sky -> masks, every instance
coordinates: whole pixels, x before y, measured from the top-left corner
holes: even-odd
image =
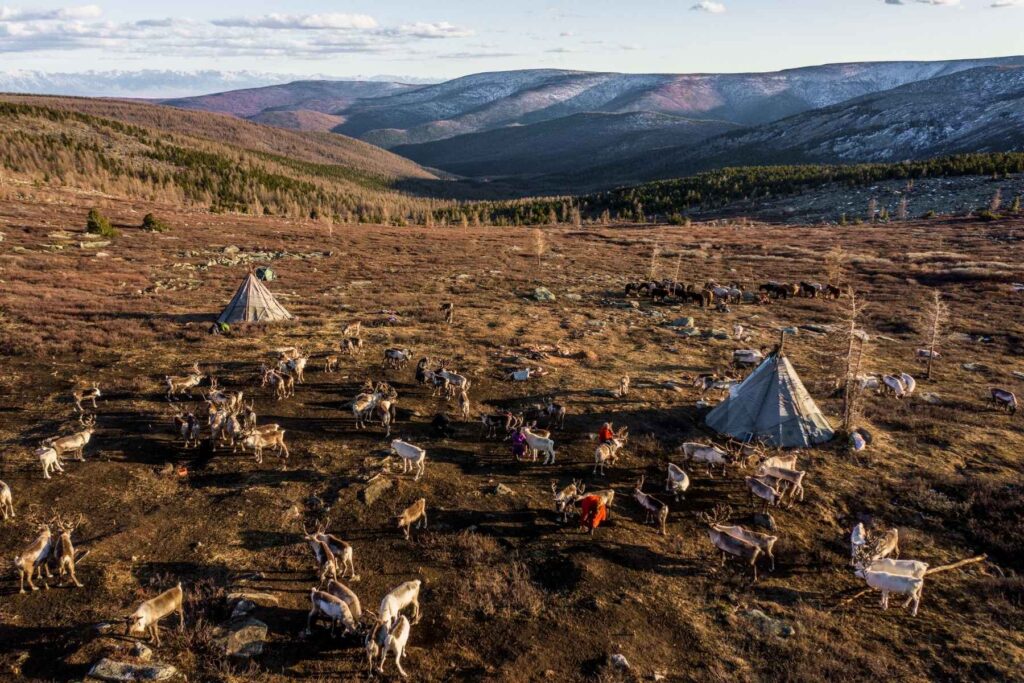
[[[764,71],[832,62],[894,60],[928,60],[1024,54],[1024,0],[497,0],[374,0],[295,0],[291,2],[178,0],[173,3],[147,3],[134,0],[97,0],[96,4],[42,4],[34,1],[0,6],[0,71],[78,72],[88,70],[215,70],[347,77],[386,74],[418,79],[440,80],[476,72],[540,67],[606,71],[674,73]]]

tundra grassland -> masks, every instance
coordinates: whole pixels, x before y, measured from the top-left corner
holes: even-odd
[[[413,626],[404,666],[414,680],[694,680],[703,681],[1014,680],[1024,671],[1024,509],[1022,422],[988,404],[989,386],[1024,392],[1024,297],[1009,286],[1024,279],[1024,225],[958,219],[851,227],[743,225],[551,227],[538,256],[532,229],[347,226],[176,210],[166,206],[39,189],[9,194],[0,207],[0,477],[13,488],[18,517],[0,525],[0,550],[10,559],[34,536],[26,515],[83,512],[88,520],[74,541],[91,553],[77,567],[84,589],[58,588],[20,596],[8,561],[0,586],[0,679],[61,680],[80,679],[100,656],[129,657],[121,622],[140,602],[181,580],[187,593],[185,632],[168,619],[156,657],[198,681],[369,680],[361,639],[329,636],[324,626],[302,636],[316,572],[299,525],[329,516],[331,532],[353,544],[360,581],[350,584],[369,610],[400,582],[421,578],[423,620]],[[728,502],[738,523],[749,524],[753,513],[740,470],[722,476],[687,467],[693,482],[683,502],[658,491],[681,442],[716,439],[703,425],[698,392],[682,378],[726,368],[735,348],[773,346],[781,326],[840,326],[850,302],[803,299],[732,306],[731,312],[624,298],[623,284],[649,274],[692,282],[826,281],[836,262],[867,307],[860,324],[869,334],[863,371],[905,371],[920,378],[915,396],[906,400],[864,394],[860,422],[875,437],[868,451],[852,456],[841,441],[800,455],[807,499],[772,513],[779,525],[775,572],[763,567],[757,583],[734,561],[722,565],[696,515]],[[193,362],[254,402],[260,421],[283,426],[292,455],[287,463],[207,446],[185,450],[171,428],[174,412],[202,401],[165,400],[163,377],[186,372]],[[902,557],[940,565],[984,552],[990,561],[928,578],[917,619],[894,604],[881,612],[876,592],[842,604],[864,587],[849,568],[848,529],[862,518],[900,531]],[[382,469],[388,445],[378,424],[357,432],[347,405],[365,379],[386,380],[399,392],[396,436],[427,448],[426,475],[416,483],[392,459],[392,488],[370,506],[362,499],[366,481]],[[516,463],[506,442],[481,437],[479,413],[523,406],[550,396],[570,409],[564,430],[555,430],[556,464]],[[429,422],[446,405],[414,380],[413,369],[383,369],[382,350],[394,346],[442,360],[471,378],[472,421],[456,422],[454,438],[435,438]],[[249,265],[270,265],[279,277],[267,285],[297,319],[264,328],[239,326],[226,336],[208,335],[209,323],[230,298]],[[786,340],[786,352],[822,409],[836,425],[842,412],[835,381],[845,355],[844,339],[803,329]],[[101,384],[96,431],[85,458],[47,482],[32,451],[45,438],[77,425],[70,390],[77,379]],[[270,594],[252,614],[270,627],[263,654],[246,663],[227,659],[216,637],[236,590]],[[619,492],[609,519],[591,538],[555,515],[549,486],[573,480]],[[257,377],[273,348],[297,345],[313,357],[294,398],[277,402]],[[920,314],[936,287],[951,310],[931,382],[914,357],[927,331]],[[606,476],[593,476],[594,431],[607,419],[630,428],[631,441]],[[667,536],[659,535],[630,495],[641,474],[649,491],[671,505]],[[337,353],[342,328],[358,319],[367,347],[362,356],[342,356],[338,373],[322,373],[323,356]],[[419,497],[426,497],[431,524],[405,541],[394,516]],[[745,329],[751,340],[685,338],[665,324],[686,315],[702,330]],[[107,243],[84,234],[85,214],[97,205],[121,234]],[[502,380],[507,369],[541,365],[549,374],[519,384]],[[149,211],[168,223],[167,233],[143,232],[138,226]],[[444,325],[439,303],[455,301],[455,324]],[[625,372],[633,379],[628,398],[612,395]],[[541,285],[558,296],[553,303],[528,298]],[[633,666],[623,672],[607,662],[618,652]]]

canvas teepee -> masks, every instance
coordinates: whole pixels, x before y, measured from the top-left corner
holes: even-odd
[[[713,409],[706,417],[706,424],[717,431],[743,441],[760,441],[776,447],[793,448],[808,447],[828,441],[835,435],[832,428],[809,394],[786,356],[779,349],[766,358],[744,381],[732,389],[728,398]]]
[[[258,322],[270,322],[291,319],[292,315],[279,303],[263,283],[250,271],[218,319],[217,323]]]

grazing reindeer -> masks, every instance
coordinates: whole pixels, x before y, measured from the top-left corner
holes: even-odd
[[[26,577],[31,591],[37,591],[38,587],[33,582],[33,574],[38,573],[38,577],[43,581],[44,588],[49,589],[48,585],[43,577],[44,569],[48,579],[52,576],[47,565],[53,548],[51,531],[48,524],[36,519],[39,536],[19,555],[14,558],[14,565],[19,574],[20,593],[25,593],[24,585]]]
[[[604,490],[594,491],[585,495],[597,497],[606,509],[606,519],[610,519],[611,508],[615,498],[615,491],[612,489],[606,489]],[[584,496],[581,495],[576,497],[573,504],[578,504]]]
[[[752,531],[737,525],[729,525],[718,522],[714,522],[712,526],[716,531],[723,532],[732,537],[758,547],[770,560],[770,571],[774,571],[774,561],[773,548],[779,537]],[[729,506],[723,506],[719,513],[722,519],[727,520],[731,513]]]
[[[454,321],[454,302],[444,302],[440,304],[440,309],[444,315],[444,319],[445,323],[451,325]]]
[[[748,488],[748,498],[752,503],[755,496],[763,500],[763,505],[762,512],[767,512],[769,506],[778,506],[782,499],[783,495],[780,491],[764,479],[749,476],[744,478]]]
[[[385,652],[389,635],[388,625],[384,622],[378,621],[370,630],[367,634],[365,640],[365,650],[367,657],[369,670],[372,674],[374,667],[374,663],[378,656]]]
[[[762,552],[759,546],[747,542],[715,528],[728,519],[729,511],[728,506],[716,506],[711,515],[704,513],[698,514],[698,518],[707,525],[710,540],[721,553],[721,563],[724,567],[726,555],[731,555],[746,561],[753,571],[753,581],[757,581],[757,570],[756,563]]]
[[[15,514],[11,488],[4,482],[0,480],[0,514],[4,521],[15,518]]]
[[[263,460],[263,449],[269,446],[273,446],[276,452],[280,455],[283,451],[283,457],[286,461],[290,454],[284,440],[285,430],[278,429],[275,431],[262,431],[256,430],[246,433],[243,437],[241,444],[243,448],[252,449],[254,453],[257,464],[262,464]]]
[[[350,572],[352,581],[360,580],[354,568],[354,553],[351,545],[333,535],[326,532],[327,522],[323,521],[317,524],[315,532],[311,536],[304,526],[302,528],[305,538],[310,544],[318,564],[322,565],[324,561],[321,544],[326,545],[327,550],[336,558],[341,559],[341,577],[345,579],[346,573]]]
[[[391,443],[391,448],[398,456],[402,458],[403,466],[403,475],[415,469],[414,481],[418,481],[425,471],[426,451],[407,442],[395,439]]]
[[[360,338],[361,334],[361,322],[357,321],[357,322],[347,324],[342,332],[342,336],[348,338]]]
[[[344,628],[343,635],[358,632],[357,624],[346,602],[340,598],[330,593],[311,588],[310,592],[311,608],[307,618],[306,634],[312,633],[312,624],[314,620],[321,617],[331,621],[331,630],[330,634],[333,638],[338,623],[342,624]]]
[[[384,640],[384,645],[381,652],[381,658],[380,663],[377,669],[378,673],[383,673],[386,658],[389,653],[394,653],[395,666],[403,678],[407,677],[407,673],[402,669],[400,661],[404,655],[411,627],[408,619],[404,615],[399,618],[395,624],[390,630]]]
[[[192,367],[192,373],[185,376],[165,376],[165,381],[168,388],[166,396],[169,398],[187,391],[189,396],[193,396],[191,390],[200,384],[205,377],[198,367],[198,363],[194,363]]]
[[[342,583],[332,579],[328,581],[327,588],[327,592],[345,602],[349,609],[354,620],[358,623],[362,616],[361,603],[356,593]]]
[[[39,457],[43,470],[45,479],[51,479],[50,472],[54,470],[62,474],[64,471],[57,452],[54,448],[47,446],[42,446],[35,451],[35,455]]]
[[[86,400],[90,400],[94,409],[97,408],[96,398],[101,397],[101,392],[98,384],[94,383],[90,386],[84,387],[76,387],[72,392],[72,397],[78,412],[84,412],[82,401]]]
[[[916,617],[922,595],[924,579],[927,573],[927,564],[914,561],[884,560],[873,560],[869,549],[862,548],[855,561],[857,568],[856,575],[865,579],[868,586],[881,592],[881,608],[887,611],[889,594],[894,593],[909,596],[902,607],[907,608],[912,604],[911,615]]]
[[[295,378],[289,374],[280,372],[276,370],[264,367],[262,373],[261,387],[269,384],[274,391],[276,400],[281,400],[294,396],[295,388]]]
[[[573,479],[572,483],[560,490],[557,489],[555,481],[551,485],[551,490],[554,495],[554,501],[555,511],[563,515],[563,523],[568,523],[570,505],[580,496],[584,494],[585,490],[585,486],[582,481]]]
[[[863,551],[867,553],[869,558],[873,561],[890,557],[898,558],[900,553],[899,546],[899,533],[896,527],[890,529],[880,536],[872,540],[868,535],[867,542],[863,547]]]
[[[685,493],[688,489],[690,485],[690,479],[686,472],[681,468],[672,463],[668,463],[667,469],[666,488],[666,492],[670,492],[674,494],[674,499],[678,501],[681,496],[685,499]]]
[[[338,356],[334,355],[330,355],[325,358],[324,363],[324,373],[333,373],[337,371],[339,360]]]
[[[77,560],[76,553],[71,537],[72,533],[83,523],[84,517],[79,513],[74,519],[65,521],[62,517],[57,516],[56,521],[60,534],[55,546],[54,558],[57,564],[59,581],[62,585],[65,574],[69,575],[71,580],[76,587],[84,587],[77,578],[75,569]]]
[[[56,438],[52,441],[51,446],[56,451],[59,458],[63,458],[66,453],[77,453],[79,461],[84,461],[84,448],[89,442],[95,430],[96,419],[94,415],[83,420],[80,416],[80,421],[84,429],[68,436]]]
[[[994,405],[1003,409],[1011,415],[1015,415],[1018,405],[1017,398],[1013,392],[1001,388],[993,387],[990,390],[991,401]]]
[[[628,395],[630,386],[630,378],[627,373],[620,378],[617,396],[620,398],[624,398]]]
[[[467,392],[463,388],[458,395],[458,399],[459,413],[463,420],[468,420],[470,416],[471,406]]]
[[[300,355],[280,362],[277,369],[279,373],[291,376],[298,384],[304,384],[304,371],[308,361],[307,357]]]
[[[434,373],[446,380],[452,391],[468,391],[471,385],[470,381],[467,377],[448,370],[449,361],[445,360],[440,362],[440,368]]]
[[[397,525],[399,529],[403,531],[406,540],[410,540],[410,532],[414,523],[416,524],[416,528],[427,528],[427,523],[426,502],[425,498],[420,498],[402,512],[397,518]]]
[[[159,628],[159,620],[175,613],[179,615],[179,631],[184,631],[184,616],[183,603],[184,595],[181,583],[179,581],[176,586],[165,591],[159,595],[141,603],[134,613],[126,618],[127,625],[125,635],[142,635],[148,631],[151,639],[158,646],[160,645]]]
[[[316,535],[310,535],[303,525],[304,538],[309,544],[312,550],[318,566],[319,578],[319,585],[323,585],[328,576],[337,581],[338,576],[337,559],[327,543]]]
[[[340,348],[341,352],[347,355],[356,355],[361,354],[364,348],[363,340],[357,336],[349,336],[342,339],[340,343]]]
[[[644,509],[646,513],[645,523],[649,523],[656,520],[659,525],[661,535],[667,535],[666,527],[669,514],[669,510],[668,505],[648,494],[643,493],[642,489],[645,477],[641,477],[638,481],[634,489],[634,497],[637,501]]]
[[[624,447],[628,440],[628,427],[622,427],[616,435],[611,440],[599,445],[595,451],[595,464],[593,472],[597,474],[599,470],[603,477],[605,473],[605,466],[613,464],[618,460],[618,452]]]
[[[378,621],[384,623],[390,629],[398,619],[402,610],[411,605],[413,609],[413,623],[418,623],[421,617],[418,599],[422,583],[420,580],[411,580],[398,585],[384,597],[380,603]]]
[[[786,489],[783,493],[784,497],[789,492],[791,505],[798,495],[801,502],[804,500],[804,492],[803,481],[807,472],[797,470],[779,467],[761,465],[757,471],[758,477],[767,477],[782,484],[786,484]]]
[[[412,356],[412,351],[408,349],[389,348],[384,350],[383,355],[383,366],[394,369],[402,369],[408,365]]]

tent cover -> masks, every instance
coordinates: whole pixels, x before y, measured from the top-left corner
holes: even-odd
[[[832,428],[807,391],[787,357],[780,352],[770,354],[742,383],[732,388],[728,398],[713,409],[706,417],[706,424],[717,431],[743,441],[760,441],[776,447],[791,448],[808,447],[831,440],[835,436]]]
[[[279,303],[268,289],[254,274],[250,272],[218,319],[217,323],[258,322],[270,322],[291,319],[292,315]]]

